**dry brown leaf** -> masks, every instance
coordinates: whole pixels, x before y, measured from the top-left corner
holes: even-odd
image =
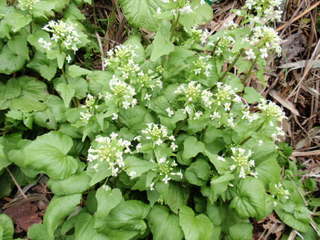
[[[273,90],[272,90],[269,92],[270,96],[271,96],[276,100],[284,107],[291,111],[294,115],[299,116],[300,116],[300,115],[294,104],[288,100],[285,99],[281,97],[279,93],[277,91]]]

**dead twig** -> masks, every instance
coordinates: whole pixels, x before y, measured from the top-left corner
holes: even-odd
[[[23,191],[19,184],[16,180],[12,173],[11,172],[7,167],[6,170],[10,176],[12,180],[16,186],[18,190],[24,199],[28,199],[28,198]]]
[[[320,6],[320,2],[317,2],[311,6],[300,14],[287,22],[276,29],[276,31],[280,31],[282,30],[291,24],[304,16],[317,7]]]

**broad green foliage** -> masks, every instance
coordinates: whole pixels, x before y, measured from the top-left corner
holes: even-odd
[[[299,178],[302,174],[295,163],[287,158],[292,154],[280,142],[283,132],[280,126],[285,114],[275,103],[265,100],[257,90],[248,86],[247,81],[253,76],[265,85],[266,58],[281,53],[280,40],[275,30],[267,25],[279,17],[279,1],[249,1],[240,9],[234,10],[236,15],[241,16],[241,23],[227,22],[214,32],[209,32],[203,24],[210,22],[214,14],[209,4],[219,1],[189,0],[125,0],[113,1],[124,14],[131,28],[127,40],[105,53],[101,71],[93,68],[99,58],[93,55],[100,51],[95,34],[107,29],[92,27],[81,9],[94,2],[89,0],[28,0],[6,1],[0,0],[0,192],[0,197],[9,196],[15,185],[9,180],[9,168],[21,187],[35,182],[39,174],[47,176],[52,197],[42,223],[33,225],[27,233],[31,240],[55,239],[72,240],[129,240],[144,239],[167,240],[248,240],[253,238],[253,223],[274,213],[286,224],[308,239],[317,239],[314,230],[319,220],[308,204],[309,196]],[[13,240],[13,225],[8,216],[1,214],[0,219],[0,239]],[[307,191],[314,189],[315,182],[308,182]],[[103,25],[111,19],[95,19]]]
[[[4,214],[0,214],[0,239],[5,240],[9,240],[13,239],[13,237],[14,229],[13,224],[11,220],[8,216]]]

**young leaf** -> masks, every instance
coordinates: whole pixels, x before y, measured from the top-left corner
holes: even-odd
[[[186,179],[192,184],[199,186],[205,185],[210,176],[211,171],[210,170],[210,166],[208,162],[206,160],[202,159],[199,159],[194,162],[186,169],[185,174]]]
[[[213,231],[214,233],[213,225],[209,218],[206,215],[202,214],[196,216],[192,209],[186,206],[183,206],[179,212],[179,219],[180,225],[182,228],[186,240],[211,240],[213,237]]]
[[[165,183],[160,183],[156,185],[156,189],[159,194],[164,201],[170,208],[173,212],[177,214],[179,209],[185,205],[187,204],[188,196],[189,198],[189,190],[175,183],[163,184]]]
[[[23,149],[20,151],[11,151],[10,160],[14,162],[19,166],[26,168],[30,168],[37,171],[46,173],[50,177],[54,179],[63,179],[69,177],[77,171],[79,166],[79,161],[72,157],[67,155],[71,148],[73,144],[73,142],[71,138],[59,132],[51,132],[46,134],[45,134],[38,137]]]
[[[259,102],[262,97],[260,93],[255,90],[254,88],[250,87],[245,87],[244,92],[243,98],[250,104],[252,104],[258,102]]]
[[[49,179],[48,184],[49,188],[51,189],[53,193],[59,196],[60,195],[67,195],[72,194],[81,193],[85,191],[89,188],[89,183],[91,179],[86,173],[87,172],[84,172],[77,175],[74,175],[68,178],[61,180],[57,180]]]
[[[153,239],[156,240],[182,240],[183,238],[183,234],[181,229],[179,225],[179,219],[177,215],[171,214],[169,209],[164,206],[156,205],[155,205],[150,212],[147,219],[148,221],[149,226],[153,235]]]
[[[70,85],[66,83],[60,83],[56,86],[56,90],[57,90],[64,101],[66,109],[68,107],[71,101],[75,94],[75,89]]]
[[[101,231],[107,235],[111,239],[119,239],[123,240],[128,239],[133,239],[138,236],[140,236],[146,232],[147,226],[144,220],[147,216],[150,210],[150,207],[140,201],[134,200],[130,200],[126,201],[122,201],[118,206],[111,210],[110,214],[104,218],[104,225]]]
[[[0,214],[0,239],[5,240],[11,240],[13,239],[14,229],[12,221],[8,216],[4,214]]]
[[[21,69],[29,58],[29,50],[27,46],[27,42],[25,36],[19,35],[15,36],[15,37],[8,41],[8,43],[1,49],[0,54],[0,73],[7,74],[11,74]]]
[[[213,17],[213,11],[211,7],[207,4],[202,4],[202,0],[193,0],[191,4],[192,13],[182,13],[179,19],[179,23],[185,27],[190,29],[190,28],[209,22]]]
[[[125,172],[126,172],[128,176],[137,177],[139,177],[144,173],[150,170],[156,166],[156,164],[152,162],[144,160],[142,160],[138,158],[133,156],[130,156],[125,159],[125,167],[126,165]]]
[[[73,194],[75,195],[70,195],[62,197],[55,197],[51,200],[44,217],[44,223],[46,226],[49,237],[53,239],[55,231],[58,227],[68,215],[72,213],[76,207],[80,202],[81,198],[81,194]]]
[[[183,159],[189,159],[194,157],[198,154],[205,151],[205,145],[201,142],[197,140],[198,139],[192,136],[190,136],[186,138],[184,142],[184,148],[182,156]]]
[[[96,194],[97,204],[97,210],[94,216],[95,218],[94,226],[99,229],[100,228],[104,226],[105,222],[105,218],[109,215],[110,211],[120,204],[123,200],[121,192],[119,189],[106,189],[105,187],[101,187],[97,190]]]
[[[267,214],[266,195],[264,186],[262,182],[254,178],[246,178],[240,182],[238,187],[237,194],[233,199],[230,206],[235,209],[240,216],[246,218],[250,217],[254,217],[258,219],[262,219]]]
[[[158,26],[158,22],[156,18],[155,19],[156,11],[160,6],[161,8],[161,2],[156,0],[120,0],[119,2],[121,7],[123,10],[125,16],[129,23],[138,28],[144,28],[151,31],[156,31]]]
[[[151,60],[151,61],[155,61],[159,59],[161,57],[167,55],[172,52],[174,51],[174,46],[170,39],[171,34],[170,30],[171,28],[171,24],[169,23],[163,23],[157,32],[152,45]]]
[[[38,51],[37,50],[33,58],[26,66],[38,72],[44,78],[50,81],[55,75],[57,71],[57,65],[56,61],[51,60],[47,58],[44,54]]]

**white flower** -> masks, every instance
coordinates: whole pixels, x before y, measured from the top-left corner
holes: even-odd
[[[171,179],[168,175],[164,175],[166,176],[161,180],[166,184],[168,184]]]
[[[191,13],[193,12],[192,8],[190,4],[187,4],[182,8],[178,10],[182,13],[188,13],[186,14]]]
[[[53,44],[49,41],[44,40],[46,39],[40,38],[39,37],[38,42],[41,46],[42,47],[47,50],[51,50],[50,49],[52,45]]]
[[[124,153],[129,152],[129,148],[131,144],[129,141],[123,139],[118,137],[118,134],[114,133],[107,137],[97,136],[93,144],[90,148],[88,152],[88,161],[98,161],[107,164],[108,168],[112,171],[112,176],[117,176],[120,171],[125,167],[124,158]]]
[[[249,49],[245,51],[246,57],[248,60],[252,60],[256,59],[256,56],[253,50],[251,49]]]
[[[176,150],[178,147],[173,141],[170,146],[170,147],[173,151],[177,151]]]
[[[250,159],[250,158],[252,154],[251,150],[246,150],[242,148],[237,148],[233,147],[235,148],[231,148],[232,154],[231,159],[233,162],[234,163],[230,166],[230,170],[233,171],[236,169],[239,171],[239,178],[245,178],[247,175],[256,176],[256,172],[252,170],[254,169],[255,164],[254,160]]]
[[[71,63],[72,59],[70,55],[69,54],[66,58],[67,63]]]
[[[262,101],[258,106],[258,108],[262,111],[262,115],[266,117],[268,119],[272,121],[273,120],[280,122],[285,118],[285,114],[284,113],[280,107],[274,103],[270,101],[262,100]]]
[[[174,111],[170,108],[167,108],[166,111],[168,115],[168,117],[172,117],[174,115]]]
[[[78,50],[80,43],[81,45],[80,35],[77,31],[74,25],[71,23],[64,22],[63,20],[57,20],[59,21],[50,20],[48,24],[43,27],[43,31],[44,30],[51,33],[52,34],[51,39],[52,41],[59,42],[65,49],[74,51],[74,52]]]
[[[210,116],[211,120],[220,119],[221,117],[220,113],[218,112],[213,112]]]
[[[196,120],[200,119],[203,114],[203,112],[199,111],[197,111],[194,116],[195,121]]]
[[[112,120],[117,120],[118,118],[118,114],[116,113],[112,113]]]
[[[268,50],[266,48],[262,48],[261,50],[260,48],[260,53],[262,58],[267,58],[268,56]]]

